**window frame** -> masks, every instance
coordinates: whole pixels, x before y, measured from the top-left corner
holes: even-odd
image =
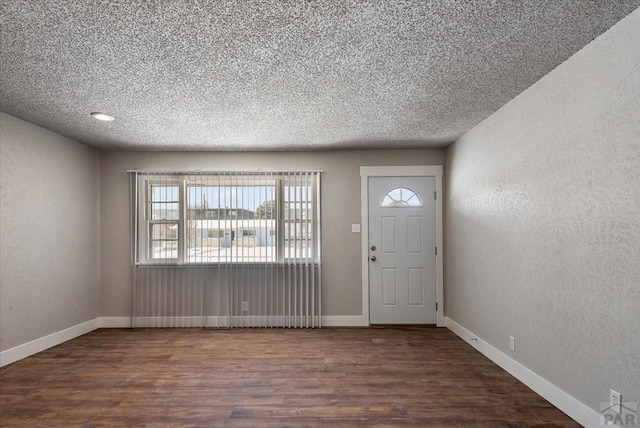
[[[138,247],[143,251],[142,258],[144,264],[171,263],[178,263],[180,260],[182,237],[184,233],[182,226],[182,189],[179,180],[174,178],[166,179],[155,178],[143,180],[143,193],[144,197],[138,202],[143,204],[139,212],[144,212],[142,225],[143,237],[141,240],[145,244]],[[153,241],[177,242],[177,258],[153,258]],[[153,219],[153,205],[161,203],[169,203],[173,204],[177,202],[178,206],[178,219]],[[160,224],[176,224],[178,228],[177,233],[177,238],[169,240],[153,239],[152,232],[153,226]],[[154,202],[152,199],[153,187],[178,187],[178,201],[164,201]]]
[[[231,260],[203,261],[188,261],[187,253],[188,249],[187,223],[189,219],[187,214],[189,187],[194,185],[189,183],[190,174],[176,174],[151,173],[138,175],[138,213],[144,213],[138,216],[138,250],[136,265],[159,265],[214,266],[226,264],[237,265],[286,265],[296,260],[302,260],[310,264],[321,264],[320,220],[320,174],[316,173],[305,177],[283,173],[275,173],[268,179],[273,181],[275,204],[275,227],[266,233],[266,238],[273,239],[275,256],[272,260],[238,261],[232,259],[238,255],[231,252]],[[178,219],[152,219],[152,205],[160,203],[176,203],[176,201],[167,201],[153,202],[151,199],[154,186],[178,186]],[[285,186],[303,186],[307,188],[306,200],[297,200],[293,203],[304,203],[306,212],[300,220],[286,218],[284,211],[285,201]],[[152,241],[177,241],[177,258],[153,258]],[[177,224],[177,239],[152,239],[152,227],[157,224]],[[300,227],[300,231],[311,230],[303,237],[285,237],[285,224],[291,225],[295,229]],[[231,177],[231,183],[211,187],[248,187],[237,182],[237,178],[248,174],[240,172],[233,174],[225,173],[226,177]],[[306,257],[297,257],[297,242],[306,242],[309,249]],[[235,225],[230,230],[232,234],[238,228],[242,232],[244,219],[225,219]],[[286,242],[294,242],[294,246],[290,248],[286,246]],[[237,206],[235,210],[248,209],[244,206]],[[211,173],[210,177],[217,177],[220,173]],[[294,255],[286,258],[287,252]],[[219,231],[225,231],[217,225]],[[256,175],[262,181],[263,177]]]

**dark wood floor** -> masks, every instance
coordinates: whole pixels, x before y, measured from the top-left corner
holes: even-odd
[[[201,329],[153,330],[101,329],[0,369],[0,426],[240,426],[244,427],[325,426],[578,426],[572,420],[447,330],[434,328],[380,329],[339,329],[314,330],[205,330]]]

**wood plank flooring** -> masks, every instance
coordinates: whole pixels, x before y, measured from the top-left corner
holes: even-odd
[[[367,329],[329,328],[318,330],[281,330],[277,329],[217,330],[194,329],[152,330],[101,329],[0,369],[0,425],[4,427],[45,426],[110,426],[295,427],[410,426],[505,426],[578,426],[575,422],[447,330],[432,328],[399,328]]]

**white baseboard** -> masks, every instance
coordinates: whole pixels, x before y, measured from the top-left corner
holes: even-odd
[[[100,328],[131,328],[131,317],[99,317],[32,341],[4,351],[0,352],[0,367],[7,365],[45,350]],[[360,316],[321,316],[322,326],[329,327],[350,327],[369,326],[368,320]],[[267,321],[257,317],[237,317],[233,320],[233,324],[239,326],[265,325]],[[207,326],[225,327],[229,325],[229,317],[208,317]],[[184,318],[178,325],[201,327],[201,317],[195,318]],[[162,321],[152,318],[147,318],[139,326],[162,326]],[[298,318],[298,325],[303,325],[303,320]],[[283,320],[276,320],[279,324],[284,324]]]
[[[450,318],[445,317],[446,326],[453,332],[499,366],[519,380],[577,422],[586,427],[602,427],[601,414],[586,405],[553,384],[471,332]]]
[[[344,316],[322,316],[322,327],[369,327],[369,322],[368,318],[362,315],[357,315],[353,316],[348,315]]]
[[[323,327],[360,327],[369,325],[368,321],[362,315],[348,316],[322,316],[321,320]],[[255,326],[266,325],[268,321],[278,324],[288,324],[289,322],[284,320],[280,317],[276,318],[270,317],[268,320],[261,317],[248,316],[246,317],[234,317],[233,324],[239,326]],[[102,317],[100,327],[105,328],[127,328],[131,327],[130,317]],[[171,319],[171,325],[179,325],[195,327],[202,327],[202,317],[186,317]],[[226,327],[230,325],[228,317],[207,317],[207,326],[214,327]],[[159,318],[148,317],[138,320],[137,326],[142,327],[146,327],[163,326],[163,321]],[[298,325],[303,325],[304,319],[298,319]],[[295,320],[291,319],[292,325]]]
[[[97,329],[101,327],[101,318],[96,318],[60,331],[12,348],[4,351],[0,352],[0,367],[7,365],[19,360],[35,354]]]
[[[241,327],[281,326],[302,327],[312,327],[312,320],[308,318],[297,316],[267,316],[241,315],[239,316],[188,316],[166,317],[138,317],[133,320],[132,326],[140,328],[162,328],[166,327],[191,328],[199,328],[203,327],[216,328]],[[317,327],[320,321],[316,316],[313,325]]]
[[[100,328],[131,328],[131,317],[101,317]]]

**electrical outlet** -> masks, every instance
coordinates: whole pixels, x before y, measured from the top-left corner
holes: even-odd
[[[509,347],[511,351],[515,351],[515,338],[514,336],[510,336]]]
[[[621,405],[622,403],[621,394],[613,390],[610,390],[610,408],[617,413],[621,413]]]
[[[242,312],[248,312],[249,310],[249,302],[247,301],[242,301],[241,308]]]

